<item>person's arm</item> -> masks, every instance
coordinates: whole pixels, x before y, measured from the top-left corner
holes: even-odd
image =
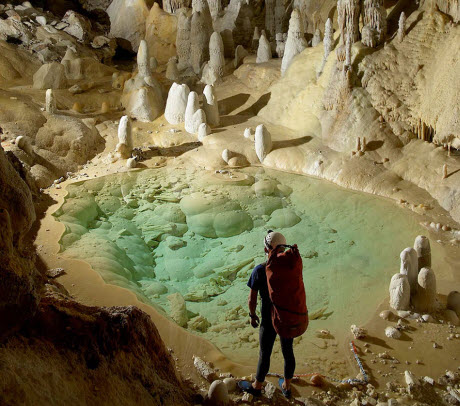
[[[251,321],[251,325],[255,328],[258,327],[259,323],[259,318],[256,313],[257,301],[257,296],[258,292],[257,290],[251,289],[249,294],[248,301],[249,313]]]

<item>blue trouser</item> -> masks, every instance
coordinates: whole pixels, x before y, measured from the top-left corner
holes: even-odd
[[[260,326],[259,338],[260,344],[259,360],[258,363],[256,378],[258,382],[264,382],[270,367],[270,360],[274,344],[277,334],[270,320],[269,322],[262,322]],[[293,350],[293,338],[280,338],[282,351],[284,359],[284,375],[285,379],[292,379],[296,365]]]

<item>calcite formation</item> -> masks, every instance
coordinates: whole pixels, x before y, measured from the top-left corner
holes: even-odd
[[[274,37],[276,33],[275,12],[275,10],[276,0],[266,0],[265,3],[265,29],[270,36]]]
[[[263,63],[269,61],[272,57],[272,52],[270,43],[266,37],[264,33],[262,33],[258,43],[258,47],[257,54],[256,63]]]
[[[414,248],[408,247],[401,252],[400,257],[401,262],[400,269],[400,273],[406,275],[410,285],[411,296],[416,293],[418,284],[417,280],[418,276],[418,258],[417,253]]]
[[[222,38],[220,34],[215,31],[211,36],[209,46],[209,50],[210,58],[209,62],[205,65],[203,69],[202,82],[209,85],[213,85],[221,81],[221,79],[224,73],[225,62],[224,53],[224,46]]]
[[[166,72],[165,74],[166,78],[172,81],[176,81],[180,79],[180,75],[177,64],[177,58],[175,57],[171,57],[168,62]]]
[[[211,129],[209,125],[205,123],[201,123],[198,129],[198,140],[201,142],[209,135],[211,134]]]
[[[137,56],[138,74],[143,77],[150,76],[151,76],[150,58],[148,48],[147,42],[144,40],[142,40],[139,45]]]
[[[193,69],[196,74],[200,73],[203,67],[203,65],[209,58],[209,43],[211,34],[207,17],[205,11],[194,11],[192,16],[190,37],[191,47],[190,62]],[[212,21],[211,23],[211,31],[212,29]]]
[[[311,42],[312,47],[314,47],[318,45],[322,40],[321,36],[321,32],[319,28],[318,27],[315,31],[314,35],[312,39],[312,44]]]
[[[285,47],[284,54],[281,67],[281,74],[284,75],[284,74],[292,62],[295,56],[302,52],[307,46],[306,41],[304,37],[304,32],[303,23],[298,10],[294,10],[291,15],[289,23],[289,29]]]
[[[349,35],[352,41],[355,42],[359,40],[359,20],[361,8],[360,0],[338,0],[337,4],[338,24],[339,28],[341,32],[341,39],[342,43],[345,43],[347,35]]]
[[[367,46],[371,47],[375,47],[382,43],[385,40],[387,31],[386,10],[383,4],[383,0],[365,0],[363,4],[363,20],[364,26],[362,30],[362,43]]]
[[[418,268],[419,272],[422,268],[428,267],[427,268],[431,267],[431,248],[429,239],[425,236],[419,236],[416,237],[414,244],[414,248],[417,253],[418,259]]]
[[[272,148],[272,139],[270,133],[265,126],[266,125],[261,124],[256,127],[255,136],[255,148],[256,154],[262,164],[266,157],[270,152]]]
[[[165,117],[167,121],[171,124],[179,124],[185,121],[185,115],[187,104],[188,98],[190,91],[186,84],[181,84],[173,83],[169,91],[165,111]]]
[[[193,91],[189,93],[188,98],[187,105],[185,113],[185,127],[186,131],[192,134],[197,134],[199,128],[202,123],[206,123],[206,116],[205,111],[199,108],[199,101],[197,93]]]
[[[406,275],[399,273],[393,276],[391,280],[389,289],[390,295],[390,305],[393,309],[398,310],[408,310],[410,305],[411,291],[409,281]]]
[[[53,89],[48,89],[46,92],[46,106],[45,108],[48,113],[53,114],[55,113],[57,109],[56,105],[56,101]]]
[[[38,70],[33,76],[33,87],[36,89],[46,90],[49,89],[61,89],[66,88],[68,84],[66,79],[65,70],[64,66],[56,62],[53,62],[49,64],[42,65]]]
[[[191,41],[190,37],[191,33],[191,23],[192,17],[187,15],[187,11],[185,9],[181,9],[177,14],[178,21],[178,25],[176,37],[176,49],[178,60],[178,68],[181,70],[189,66],[191,62]]]
[[[219,126],[220,122],[220,118],[217,98],[215,94],[215,88],[211,85],[207,85],[203,92],[204,97],[203,104],[203,109],[205,112],[208,124],[213,127]]]
[[[404,12],[403,11],[400,15],[400,16],[398,24],[398,28],[397,37],[399,42],[401,42],[403,41],[406,34],[406,16]]]
[[[118,143],[116,147],[116,152],[123,158],[127,158],[131,157],[132,149],[133,149],[132,128],[131,121],[128,116],[123,116],[120,120],[118,128]]]
[[[414,299],[415,308],[421,312],[433,312],[436,308],[437,304],[436,299],[436,278],[434,272],[431,268],[427,267],[423,267],[420,271],[418,275],[418,282],[417,293]]]

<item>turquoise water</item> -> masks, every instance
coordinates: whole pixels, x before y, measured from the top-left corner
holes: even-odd
[[[171,317],[180,325],[208,338],[227,353],[257,346],[257,333],[247,325],[247,281],[254,266],[264,261],[263,238],[269,228],[285,233],[288,243],[298,243],[304,262],[304,277],[310,314],[322,317],[321,328],[349,330],[349,325],[369,318],[387,294],[390,277],[399,271],[399,255],[423,230],[415,214],[397,207],[394,202],[370,195],[345,190],[327,182],[288,173],[252,168],[220,174],[191,169],[166,167],[118,174],[70,185],[64,204],[54,215],[67,227],[60,241],[65,256],[86,260],[109,283],[125,287],[136,292],[141,299],[152,304]],[[433,256],[441,256],[433,246]]]

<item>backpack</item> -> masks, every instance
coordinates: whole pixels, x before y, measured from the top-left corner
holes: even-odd
[[[272,305],[272,323],[275,330],[280,337],[285,338],[294,338],[302,335],[307,329],[309,322],[306,301],[306,296],[302,273],[303,267],[302,260],[297,245],[292,246],[286,245],[279,245],[270,251],[266,267],[266,274],[269,294]],[[284,252],[279,252],[280,247],[290,248]]]

